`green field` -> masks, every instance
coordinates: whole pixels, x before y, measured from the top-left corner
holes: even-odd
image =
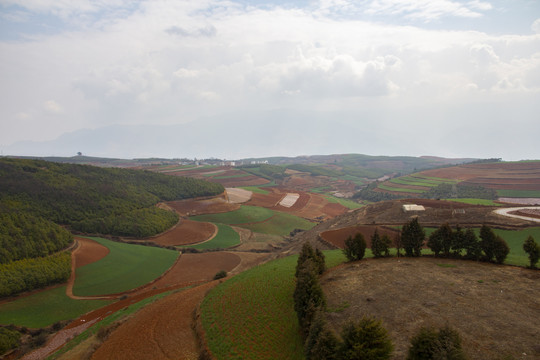
[[[316,225],[316,224],[302,218],[289,214],[276,211],[274,216],[264,222],[249,224],[242,224],[238,226],[248,229],[254,232],[266,234],[280,235],[285,236],[295,229],[309,230]]]
[[[525,198],[540,198],[540,191],[530,190],[497,190],[497,195],[500,197],[506,197]]]
[[[153,247],[120,243],[100,238],[90,238],[109,248],[110,252],[106,257],[98,261],[84,266],[76,270],[76,278],[73,290],[74,294],[80,296],[89,296],[119,293],[141,286],[157,278],[173,265],[180,253],[175,251]]]
[[[189,219],[198,221],[218,223],[233,225],[241,224],[264,221],[268,219],[274,215],[274,211],[260,207],[242,205],[240,209],[226,213],[210,214],[194,216]]]
[[[399,178],[395,178],[388,181],[391,183],[405,185],[417,186],[428,187],[435,187],[441,184],[441,183],[430,182],[426,181],[421,181],[421,179],[405,177],[401,177]]]
[[[250,176],[252,176],[252,174],[246,173],[241,173],[243,174],[239,174],[227,176],[216,176],[212,178],[214,179],[223,179],[238,178]]]
[[[294,274],[298,256],[291,256],[267,263],[242,273],[217,286],[205,298],[201,306],[202,320],[209,346],[216,359],[304,359],[304,348],[293,303],[293,295],[295,283]],[[325,251],[327,267],[334,266],[346,260],[340,250]]]
[[[240,235],[229,226],[222,224],[215,224],[218,228],[218,232],[216,236],[212,240],[204,242],[199,244],[188,246],[187,247],[193,248],[201,250],[210,249],[226,249],[240,244]]]
[[[338,203],[348,208],[349,209],[356,209],[362,207],[363,205],[356,202],[352,200],[334,197],[336,196],[326,195],[325,197],[329,202],[334,203]]]
[[[69,298],[66,294],[66,286],[62,286],[53,289],[42,291],[32,295],[23,297],[13,301],[0,305],[0,323],[5,325],[12,324],[34,328],[38,328],[48,326],[62,320],[67,320],[76,318],[85,313],[97,309],[113,302],[108,300],[76,300]]]

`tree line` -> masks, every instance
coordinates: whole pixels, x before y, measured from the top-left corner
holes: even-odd
[[[0,264],[0,297],[8,296],[58,283],[63,283],[69,279],[71,272],[71,256],[69,252],[62,252],[51,256],[19,260],[4,264]]]
[[[73,237],[68,231],[48,220],[22,212],[3,210],[0,214],[0,264],[4,264],[13,261],[28,258],[33,258],[47,256],[65,248],[73,242]]]

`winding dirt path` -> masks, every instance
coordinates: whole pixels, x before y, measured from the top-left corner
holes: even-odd
[[[529,206],[527,207],[517,207],[498,209],[494,210],[495,213],[501,215],[520,219],[529,221],[540,222],[539,218],[530,217],[509,213],[512,212],[530,209],[539,210],[540,206],[531,207]]]

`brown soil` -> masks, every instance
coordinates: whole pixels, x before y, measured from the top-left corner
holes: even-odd
[[[217,231],[217,227],[213,223],[200,222],[187,219],[181,219],[179,225],[168,231],[150,240],[160,245],[171,246],[194,244],[205,241],[214,236]]]
[[[398,232],[397,230],[376,226],[364,225],[355,226],[331,230],[320,233],[320,236],[326,241],[335,246],[339,248],[345,248],[345,240],[349,237],[354,237],[356,234],[361,233],[365,240],[368,248],[371,248],[371,238],[376,228],[380,236],[386,235],[393,241],[395,237]]]
[[[220,270],[231,271],[240,264],[241,258],[236,253],[228,252],[206,252],[208,253],[190,254],[188,253],[182,254],[180,259],[172,269],[160,279],[150,285],[146,290],[150,288],[165,288],[181,284],[185,285],[212,280],[214,275]]]
[[[198,359],[198,352],[197,341],[192,329],[193,313],[197,306],[201,302],[208,290],[215,286],[218,282],[214,281],[209,283],[168,296],[144,308],[135,316],[118,327],[93,355],[91,359],[114,359],[118,360],[127,359],[131,360],[138,359],[179,359],[194,360]]]
[[[536,209],[536,210],[531,209],[529,210],[523,209],[521,210],[515,211],[508,213],[522,216],[536,218],[540,218],[540,210]]]
[[[540,319],[540,272],[521,268],[466,261],[422,257],[417,259],[405,258],[369,259],[343,265],[324,274],[322,278],[322,285],[328,301],[328,309],[337,309],[326,316],[332,328],[338,331],[347,321],[368,316],[382,320],[383,326],[388,330],[395,348],[393,359],[404,359],[412,336],[423,326],[443,327],[447,324],[460,333],[464,349],[469,359],[525,359],[540,358],[540,328],[536,319]]]
[[[73,253],[75,256],[75,268],[79,268],[83,266],[97,261],[105,257],[110,252],[108,248],[104,246],[93,240],[84,238],[75,238],[79,245],[77,249]]]

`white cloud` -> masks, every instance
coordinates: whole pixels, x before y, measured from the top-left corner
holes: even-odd
[[[46,112],[50,114],[62,114],[64,111],[62,107],[56,102],[53,100],[48,100],[43,103],[43,107]]]
[[[540,18],[538,19],[536,19],[531,26],[532,31],[538,34],[540,34]]]
[[[240,111],[258,111],[283,108],[332,112],[345,109],[364,121],[373,119],[396,131],[422,133],[430,118],[433,123],[455,121],[451,112],[461,112],[472,101],[492,107],[518,108],[514,97],[504,98],[505,94],[529,96],[540,93],[540,35],[493,35],[470,31],[441,31],[332,17],[335,9],[359,11],[358,3],[344,0],[327,0],[315,11],[300,9],[242,7],[231,2],[208,0],[171,2],[154,0],[140,3],[137,10],[102,24],[22,42],[0,42],[0,51],[3,55],[0,65],[0,118],[13,121],[23,112],[39,121],[43,110],[58,122],[57,131],[67,131],[81,127],[93,128],[109,124],[167,124],[192,121],[199,118]],[[429,21],[446,16],[473,18],[481,16],[492,8],[486,1],[435,0],[431,1],[378,0],[361,3],[373,14],[392,14]],[[25,6],[36,11],[97,12],[107,6],[106,2],[45,2],[46,6],[30,0]],[[0,141],[7,142],[21,136],[19,131],[0,131]],[[537,116],[529,110],[520,114],[527,118]],[[33,137],[38,138],[44,134],[36,132]]]

